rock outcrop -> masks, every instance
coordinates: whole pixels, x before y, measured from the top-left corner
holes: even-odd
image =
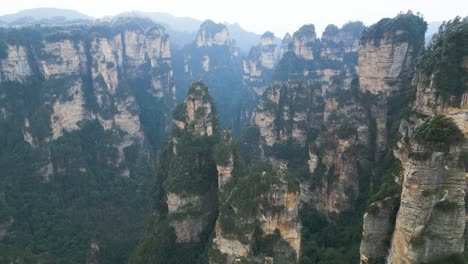
[[[378,245],[381,238],[376,237],[364,239],[361,244],[361,263],[367,263],[378,258],[385,258],[388,263],[425,263],[433,261],[449,262],[449,259],[459,257],[463,254],[465,241],[465,190],[466,168],[461,160],[466,149],[466,124],[467,108],[465,100],[468,88],[464,77],[468,72],[468,67],[462,63],[466,58],[466,54],[459,56],[442,51],[441,45],[464,45],[459,42],[452,42],[457,38],[451,36],[458,34],[468,27],[466,23],[458,20],[445,25],[428,48],[422,52],[413,81],[413,86],[416,90],[416,100],[411,104],[412,112],[401,121],[398,133],[399,139],[393,151],[394,155],[401,163],[403,170],[399,180],[402,189],[398,212],[395,220],[389,218],[392,224],[392,237],[389,247],[376,249],[370,245],[374,243]],[[460,75],[451,76],[453,83],[460,83],[459,90],[449,85],[442,87],[440,81],[444,77],[441,72],[453,66]],[[364,227],[371,225],[372,220],[364,217]],[[444,129],[446,134],[433,134]],[[382,213],[380,221],[386,221]],[[364,228],[365,233],[369,228]]]
[[[411,14],[401,14],[392,20],[388,21],[383,20],[369,28],[364,32],[359,45],[358,67],[359,83],[361,91],[373,94],[379,97],[373,109],[377,126],[376,133],[376,150],[377,154],[382,153],[387,147],[388,130],[387,125],[388,113],[392,111],[388,105],[391,96],[400,96],[407,93],[414,73],[416,57],[423,44],[423,37],[426,26],[422,19]],[[418,26],[411,29],[403,26],[398,26],[399,21],[404,21],[405,19],[412,20]],[[386,26],[387,23],[396,26]]]
[[[86,257],[86,264],[98,264],[102,262],[101,251],[98,241],[94,240],[93,239],[90,243],[88,253]]]
[[[188,160],[183,160],[184,164],[174,165],[182,168],[176,170],[186,170],[182,171],[172,172],[183,175],[175,175],[172,177],[196,177],[190,174],[201,173],[197,171],[210,171],[209,166],[217,167],[206,158],[212,159],[212,157],[205,157],[202,153],[190,152],[189,142],[185,141],[190,138],[213,137],[217,131],[217,114],[213,104],[213,100],[208,91],[208,87],[201,82],[196,82],[190,87],[186,101],[178,106],[174,112],[174,122],[177,133],[173,133],[172,144],[172,153],[171,162],[175,162],[188,156],[196,155]],[[200,241],[200,234],[208,229],[206,228],[211,224],[216,208],[216,193],[210,181],[204,179],[209,185],[194,191],[187,190],[193,186],[178,185],[176,179],[172,179],[170,173],[168,181],[174,180],[174,184],[169,188],[165,190],[168,213],[169,224],[174,228],[178,243],[196,242]],[[199,176],[209,178],[209,175],[201,175]],[[190,164],[192,159],[196,164]]]
[[[8,45],[5,58],[0,58],[0,81],[4,81],[23,82],[29,77],[33,74],[31,67],[28,60],[28,52],[25,46],[19,45]]]
[[[174,229],[177,239],[175,241],[179,243],[200,242],[200,235],[207,230],[207,226],[211,223],[213,216],[213,208],[214,204],[213,200],[215,197],[208,194],[203,196],[201,195],[196,195],[186,196],[174,193],[168,193],[167,198],[168,216],[170,219],[169,223]]]
[[[260,42],[258,46],[252,47],[247,58],[243,62],[244,71],[243,82],[244,87],[246,87],[254,90],[254,91],[258,96],[262,95],[266,87],[271,81],[271,77],[273,68],[276,61],[276,49],[275,38],[272,32],[267,32],[262,35]]]
[[[285,143],[290,139],[301,145],[304,146],[307,140],[307,133],[311,128],[319,129],[322,121],[323,106],[322,90],[312,82],[278,82],[270,86],[263,95],[260,101],[252,121],[255,126],[259,128],[261,137],[266,146],[271,147],[275,144]]]
[[[417,143],[417,138],[418,121],[414,120],[410,123],[402,122],[400,133],[407,141],[403,140],[399,142],[399,148],[394,151],[402,163],[403,175],[401,202],[397,217],[388,259],[392,263],[417,263],[431,261],[435,259],[443,259],[458,254],[462,254],[464,250],[465,210],[465,173],[460,161],[462,149],[460,146],[451,146],[447,149],[435,149],[426,145]]]
[[[372,263],[372,261],[383,261],[386,259],[388,252],[388,246],[391,241],[393,232],[395,215],[398,208],[397,204],[400,200],[396,197],[388,197],[381,201],[373,202],[369,207],[363,218],[363,225],[362,238],[360,248],[360,253],[361,263]]]
[[[292,46],[293,50],[297,57],[307,60],[313,60],[315,55],[317,38],[316,39],[315,26],[311,24],[309,25],[305,25],[301,27],[298,31],[293,34],[292,41]]]
[[[177,128],[181,130],[187,130],[191,134],[197,136],[212,136],[214,132],[217,120],[216,114],[211,97],[206,86],[202,82],[194,83],[189,91],[186,101],[177,107],[174,114],[174,123]]]
[[[233,263],[237,260],[251,260],[262,261],[266,259],[282,263],[295,263],[299,260],[301,241],[301,224],[299,218],[299,199],[298,192],[291,189],[288,185],[287,167],[283,164],[271,170],[265,171],[259,171],[254,174],[243,176],[235,181],[231,188],[222,190],[220,194],[220,212],[215,230],[216,236],[213,241],[213,251],[210,256],[210,263]],[[253,246],[262,247],[263,241],[276,241],[268,244],[268,252],[254,252]],[[248,201],[242,199],[247,196]],[[240,192],[248,192],[243,194]],[[248,190],[242,188],[249,188]]]
[[[366,39],[361,42],[359,47],[358,72],[361,90],[369,92],[373,94],[384,94],[389,95],[401,91],[403,85],[409,83],[414,73],[414,64],[416,55],[421,47],[414,46],[408,41],[396,41],[400,35],[409,34],[402,29],[394,32],[387,32],[377,46],[374,39]]]
[[[223,46],[230,46],[231,42],[227,28],[225,25],[216,23],[211,20],[205,20],[201,25],[196,37],[196,43],[197,47]]]
[[[194,79],[202,77],[206,74],[228,65],[230,60],[237,56],[237,50],[231,41],[227,27],[223,24],[216,23],[210,20],[207,20],[202,23],[193,44],[188,46],[182,51],[184,53],[184,75]]]
[[[342,88],[349,89],[351,81],[356,72],[357,58],[357,53],[360,35],[364,27],[362,22],[350,22],[339,28],[333,25],[329,25],[324,32],[321,40],[316,38],[315,30],[313,25],[305,25],[295,32],[291,40],[289,35],[285,36],[280,51],[280,60],[274,74],[274,80],[315,80],[323,86],[324,92],[329,89],[331,85],[337,84]]]
[[[218,153],[226,156],[224,157],[218,157],[217,164],[216,164],[218,175],[218,189],[220,193],[225,185],[232,181],[233,177],[234,163],[234,154],[232,148],[232,136],[229,130],[224,130],[222,133],[222,141],[219,146],[226,153]]]

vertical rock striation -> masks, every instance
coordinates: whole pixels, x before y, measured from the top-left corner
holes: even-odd
[[[466,169],[461,160],[466,149],[466,125],[467,107],[464,101],[468,88],[466,80],[463,76],[467,74],[468,67],[463,63],[468,54],[449,53],[443,49],[444,44],[456,49],[464,44],[455,37],[468,29],[466,22],[456,20],[450,22],[443,27],[430,45],[420,56],[413,80],[413,86],[416,91],[416,98],[412,105],[412,110],[408,116],[401,121],[398,133],[399,139],[393,151],[394,155],[401,163],[403,170],[400,181],[402,189],[398,213],[395,220],[379,215],[380,221],[392,220],[392,237],[388,247],[375,250],[372,246],[378,239],[364,236],[361,246],[361,263],[368,263],[379,258],[385,258],[390,263],[425,263],[433,261],[448,262],[462,255],[464,250]],[[442,73],[447,69],[452,69],[451,83],[442,86],[441,82],[447,77]],[[363,234],[373,232],[368,228],[371,220],[365,217]]]

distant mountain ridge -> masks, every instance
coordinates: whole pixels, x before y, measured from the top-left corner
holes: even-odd
[[[204,21],[189,17],[180,17],[172,15],[168,13],[156,12],[129,11],[112,16],[102,18],[99,20],[110,20],[117,17],[133,17],[148,18],[164,26],[167,32],[170,36],[175,48],[181,48],[185,45],[191,43],[194,39],[199,28]],[[86,20],[96,20],[96,18],[87,15],[74,10],[54,8],[34,8],[20,11],[16,13],[0,16],[0,25],[5,25],[18,26],[32,24],[68,24],[68,23]],[[232,38],[235,39],[238,46],[242,51],[246,52],[260,40],[261,34],[257,34],[246,30],[237,23],[224,23],[227,27]]]
[[[64,20],[94,20],[94,18],[92,17],[74,10],[69,9],[49,8],[34,8],[32,9],[26,9],[13,14],[9,14],[0,16],[0,21],[6,23],[11,24],[15,24],[26,20],[32,23],[38,22],[42,20],[48,20],[56,18],[64,18]]]
[[[159,12],[128,11],[116,15],[103,18],[100,20],[109,20],[118,17],[126,16],[148,18],[164,26],[167,32],[170,36],[173,44],[173,48],[181,48],[185,45],[191,43],[195,37],[196,33],[203,21],[189,17],[180,17],[172,15],[168,13]],[[0,25],[9,25],[18,26],[32,24],[67,24],[97,19],[74,10],[55,8],[33,8],[20,11],[16,13],[0,16]],[[235,40],[237,45],[243,53],[247,53],[249,49],[257,44],[262,35],[243,29],[239,23],[232,24],[224,22],[229,31],[231,38]],[[430,22],[425,37],[426,46],[441,24],[441,22]],[[276,43],[280,43],[280,39],[276,39]]]

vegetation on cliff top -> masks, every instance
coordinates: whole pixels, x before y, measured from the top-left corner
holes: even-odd
[[[316,38],[315,37],[315,26],[312,24],[306,24],[308,25],[303,25],[300,29],[293,34],[293,37],[301,37],[308,36]]]
[[[427,28],[427,24],[419,13],[415,15],[410,10],[406,13],[400,13],[394,19],[386,18],[382,19],[377,23],[367,28],[362,32],[361,43],[364,43],[372,40],[376,46],[380,46],[380,42],[385,36],[385,34],[391,34],[393,40],[400,43],[403,42],[408,42],[417,47],[423,46],[424,42],[424,34]]]
[[[460,143],[464,138],[463,134],[454,121],[453,118],[447,117],[443,115],[436,115],[436,116],[426,119],[424,123],[419,126],[415,132],[415,137],[418,142],[425,144],[429,144],[434,145],[437,147],[449,147],[450,145]]]
[[[428,80],[433,79],[434,85],[442,98],[446,100],[453,95],[456,100],[460,100],[460,96],[464,93],[468,91],[468,77],[467,70],[463,68],[463,61],[468,55],[467,42],[468,44],[468,17],[463,19],[458,17],[453,20],[444,23],[440,26],[439,30],[433,37],[428,47],[421,52],[417,66],[418,69],[427,76]]]
[[[215,23],[214,21],[207,19],[209,20],[206,20],[202,23],[200,28],[205,31],[208,35],[214,37],[215,34],[220,32],[223,30],[227,30],[226,25],[225,25],[221,23]]]

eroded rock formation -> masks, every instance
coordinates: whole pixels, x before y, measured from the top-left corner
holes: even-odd
[[[375,243],[379,244],[380,238],[365,235],[374,232],[371,227],[373,218],[364,216],[364,239],[361,244],[361,263],[368,263],[380,259],[385,259],[390,263],[424,263],[432,261],[449,262],[461,256],[464,250],[466,167],[461,160],[466,149],[466,140],[467,134],[466,125],[467,107],[465,103],[467,84],[463,76],[467,74],[467,66],[463,63],[466,59],[466,54],[449,54],[440,47],[444,45],[464,45],[453,40],[467,27],[465,22],[457,20],[444,25],[439,34],[426,50],[422,52],[413,81],[416,94],[415,101],[411,103],[412,112],[401,121],[398,133],[400,138],[393,150],[395,157],[401,162],[402,173],[397,180],[402,189],[398,212],[396,219],[386,217],[385,214],[378,214],[378,221],[391,222],[392,226],[389,246],[376,249],[370,244]],[[441,86],[441,80],[448,77],[440,73],[451,66],[457,73],[450,79],[461,86]],[[440,129],[444,130],[446,134],[433,134]]]

